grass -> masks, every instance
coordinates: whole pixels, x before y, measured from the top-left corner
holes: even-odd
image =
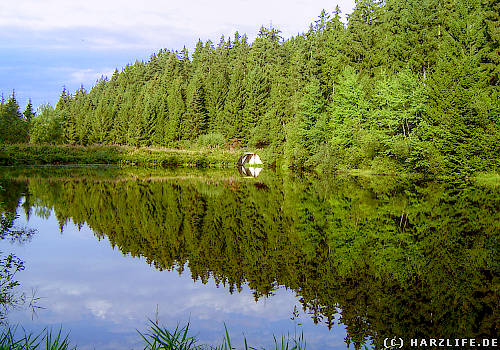
[[[143,147],[139,148],[126,146],[88,146],[54,145],[12,144],[2,144],[0,148],[0,165],[42,165],[53,164],[57,165],[70,164],[107,164],[153,166],[213,167],[222,168],[235,166],[238,156],[237,152],[214,148],[204,147],[191,150],[184,150],[156,147]]]
[[[144,334],[138,332],[144,341],[146,345],[144,349],[147,350],[172,349],[179,350],[194,350],[203,349],[202,345],[197,345],[197,338],[188,336],[189,327],[189,323],[185,326],[181,328],[177,326],[174,331],[170,331],[157,325],[155,322],[150,321],[151,325],[148,333]]]
[[[476,183],[480,184],[481,185],[495,187],[500,186],[500,174],[492,172],[490,173],[480,173],[476,175],[475,179]]]
[[[18,337],[17,334],[17,327],[15,328],[6,328],[0,335],[0,350],[63,350],[76,349],[76,347],[70,347],[69,340],[68,341],[69,334],[63,337],[61,328],[54,336],[51,330],[45,329],[37,335],[29,334],[23,330],[22,336]]]
[[[165,327],[161,327],[151,320],[148,330],[144,333],[138,332],[143,341],[142,349],[147,350],[227,350],[236,349],[233,344],[226,326],[224,325],[225,330],[224,339],[221,345],[216,346],[200,344],[197,338],[189,335],[189,322],[186,326],[180,327],[179,325],[173,330],[169,330]],[[69,334],[63,336],[61,328],[56,334],[46,329],[37,334],[26,333],[24,328],[19,336],[17,327],[15,328],[6,328],[0,334],[0,350],[76,350],[77,346],[71,347],[69,340]],[[274,346],[271,350],[301,350],[306,349],[306,343],[302,334],[297,337],[283,336],[278,339],[274,336]],[[249,346],[245,337],[243,347],[238,347],[239,349],[250,350],[266,350],[264,349],[259,349]]]
[[[236,349],[231,342],[231,338],[227,329],[226,325],[224,325],[225,333],[223,343],[218,346],[214,346],[199,344],[196,338],[188,335],[189,329],[189,323],[180,329],[178,325],[172,332],[163,327],[158,326],[155,322],[150,321],[151,324],[148,333],[145,334],[139,333],[146,345],[145,350],[227,350]],[[306,348],[306,343],[302,333],[299,337],[293,338],[282,336],[279,341],[275,336],[273,350],[302,350]],[[242,349],[247,350],[260,350],[256,348],[249,346],[245,337]]]

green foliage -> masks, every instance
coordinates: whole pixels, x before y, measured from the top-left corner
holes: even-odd
[[[49,103],[38,107],[37,115],[31,120],[30,137],[30,142],[36,144],[59,144],[63,142],[63,120],[61,117],[59,112],[55,110]]]
[[[28,134],[29,120],[26,118],[32,116],[32,111],[29,109],[32,103],[28,103],[26,116],[20,112],[18,103],[16,99],[14,91],[13,91],[7,102],[4,101],[3,94],[0,101],[0,144],[9,143],[20,143],[28,141]]]
[[[205,91],[200,77],[196,76],[191,81],[187,88],[186,95],[186,113],[185,113],[181,123],[181,134],[184,139],[191,140],[196,138],[204,133],[208,128],[208,116],[205,104]]]
[[[0,151],[0,165],[30,165],[53,164],[103,164],[157,166],[179,166],[216,167],[221,168],[234,166],[239,155],[232,151],[227,151],[219,149],[213,149],[214,145],[219,144],[220,138],[216,136],[207,136],[210,141],[210,146],[199,148],[195,150],[182,150],[162,148],[137,148],[122,146],[78,146],[62,145],[58,146],[48,145],[5,145]]]
[[[28,124],[30,124],[31,121],[35,115],[35,113],[33,110],[31,99],[30,99],[23,114],[24,117]]]
[[[197,142],[200,146],[210,148],[223,148],[226,142],[225,138],[224,137],[221,133],[210,133],[208,134],[200,135],[198,138]]]
[[[456,2],[455,10],[446,20],[447,31],[439,51],[439,60],[433,73],[426,86],[427,98],[423,139],[432,143],[440,157],[446,170],[456,174],[468,174],[481,171],[487,163],[495,169],[498,165],[498,146],[491,144],[491,137],[499,134],[493,130],[498,129],[498,117],[495,103],[491,98],[488,73],[482,65],[488,50],[483,23],[484,19],[483,6],[480,1]]]

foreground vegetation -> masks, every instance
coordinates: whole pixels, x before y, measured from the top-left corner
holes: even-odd
[[[67,335],[63,337],[61,328],[55,336],[52,331],[46,329],[38,334],[33,334],[24,332],[21,336],[16,328],[12,328],[8,328],[3,330],[0,334],[0,350],[62,350],[75,349],[77,348],[71,348]]]
[[[226,327],[225,328],[224,340],[221,345],[215,346],[200,344],[197,338],[189,335],[189,324],[182,327],[177,326],[174,330],[170,330],[165,327],[159,326],[152,321],[148,331],[144,333],[138,332],[143,341],[143,350],[229,350],[234,349],[230,336]],[[26,333],[23,329],[23,333],[18,332],[17,328],[6,328],[0,334],[0,350],[76,350],[77,346],[70,346],[69,334],[63,335],[61,329],[55,334],[50,330],[45,329],[38,334]],[[296,337],[284,336],[278,339],[274,336],[274,342],[275,346],[271,349],[280,350],[301,350],[306,349],[306,343],[302,335]],[[257,349],[248,345],[246,338],[241,349],[248,350]]]
[[[199,144],[239,144],[247,147],[264,149],[270,162],[290,168],[318,168],[326,172],[339,170],[372,168],[379,172],[415,171],[443,175],[498,171],[500,158],[498,118],[500,114],[499,3],[493,0],[358,0],[345,25],[338,8],[330,14],[324,10],[305,33],[284,40],[276,28],[261,28],[257,38],[251,43],[237,32],[231,39],[222,37],[218,43],[199,41],[193,54],[163,50],[152,55],[147,62],[136,62],[114,73],[110,79],[102,78],[89,92],[82,87],[73,93],[63,90],[56,106],[42,105],[35,116],[31,103],[22,114],[13,95],[0,106],[0,142],[23,142],[86,145],[97,144],[188,148],[191,142]]]

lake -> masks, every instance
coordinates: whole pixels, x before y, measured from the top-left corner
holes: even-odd
[[[204,344],[221,345],[226,325],[236,346],[241,347],[245,336],[250,346],[270,348],[274,343],[273,336],[303,334],[309,349],[354,349],[365,343],[368,348],[385,348],[385,338],[402,338],[407,343],[414,338],[496,338],[499,326],[498,297],[500,198],[498,185],[482,185],[464,180],[430,181],[408,177],[374,176],[316,176],[305,174],[277,173],[265,168],[257,178],[243,178],[237,170],[157,169],[106,167],[49,167],[15,168],[0,168],[0,208],[3,213],[16,212],[15,227],[24,231],[18,238],[6,237],[0,242],[2,257],[12,253],[23,262],[25,269],[14,276],[20,284],[12,290],[17,294],[25,293],[26,301],[19,307],[2,307],[3,323],[18,324],[31,331],[38,331],[45,327],[69,332],[72,343],[80,349],[142,349],[138,331],[145,332],[151,320],[172,329],[189,323],[192,333]]]

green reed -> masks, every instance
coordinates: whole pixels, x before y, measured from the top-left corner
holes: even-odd
[[[203,349],[203,347],[197,344],[196,338],[192,337],[188,337],[189,323],[185,326],[179,328],[179,324],[173,331],[170,331],[165,328],[158,326],[155,322],[150,321],[151,324],[148,333],[144,334],[138,331],[138,332],[144,341],[146,345],[144,349],[149,350],[171,349],[174,350],[194,350]]]
[[[73,350],[77,347],[70,347],[69,340],[68,341],[69,333],[64,336],[62,334],[62,328],[54,335],[51,329],[44,329],[38,334],[27,333],[23,328],[23,334],[19,337],[17,334],[17,327],[13,328],[5,328],[0,334],[0,350]]]
[[[141,336],[146,343],[144,350],[230,350],[240,348],[233,346],[230,335],[225,324],[224,327],[225,331],[223,343],[218,346],[214,346],[198,344],[198,340],[194,337],[188,335],[189,327],[189,323],[183,327],[177,326],[173,331],[169,331],[167,328],[159,326],[155,323],[151,321],[151,327],[145,335],[138,331]],[[297,337],[283,336],[279,339],[274,336],[274,345],[273,350],[301,350],[306,349],[306,343],[302,333]],[[249,346],[246,337],[244,337],[242,350],[260,350],[257,348]],[[263,347],[261,350],[265,350]]]
[[[143,341],[143,350],[230,350],[234,349],[255,350],[266,350],[263,348],[257,348],[249,346],[246,337],[242,347],[235,347],[231,341],[231,338],[226,326],[224,325],[225,332],[222,344],[218,346],[199,344],[199,340],[196,337],[189,335],[190,326],[189,322],[186,326],[178,326],[173,331],[158,325],[154,322],[150,321],[149,329],[144,333],[138,332]],[[69,333],[64,336],[61,328],[57,333],[53,333],[51,329],[44,329],[39,334],[27,333],[24,329],[19,333],[17,327],[13,328],[8,327],[4,329],[0,334],[0,350],[77,350],[76,346],[71,347],[69,340]],[[274,345],[271,350],[301,350],[306,349],[306,343],[303,334],[298,335],[300,336],[290,337],[289,335],[278,338],[274,337]]]

